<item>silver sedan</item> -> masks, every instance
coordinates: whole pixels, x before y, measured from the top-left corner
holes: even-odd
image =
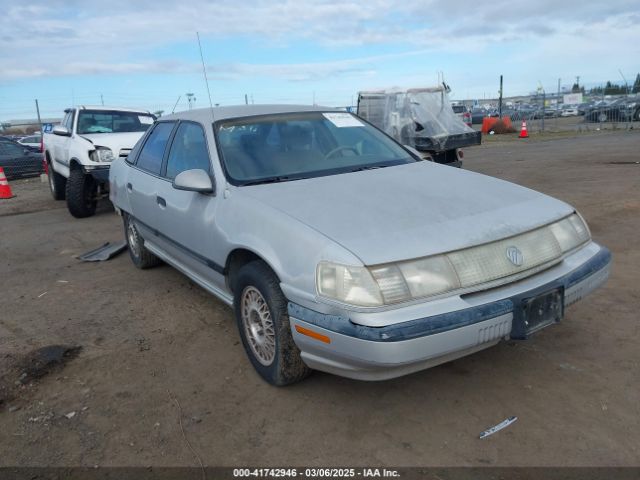
[[[245,106],[194,110],[160,118],[136,145],[127,159],[115,160],[110,170],[110,198],[122,216],[131,259],[141,269],[166,261],[234,309],[240,336],[251,363],[265,380],[279,386],[302,380],[313,368],[356,379],[381,380],[420,370],[491,346],[506,338],[522,339],[563,319],[564,309],[607,281],[611,252],[592,241],[585,220],[568,204],[501,180],[424,161],[363,120],[348,113],[320,107],[272,106]]]

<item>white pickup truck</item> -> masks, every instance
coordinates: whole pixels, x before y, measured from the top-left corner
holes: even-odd
[[[110,164],[117,157],[127,157],[132,148],[154,121],[155,117],[148,111],[100,106],[80,106],[65,110],[65,116],[60,125],[55,126],[51,132],[44,135],[44,153],[52,196],[56,200],[66,200],[69,211],[76,219],[92,216],[95,212],[97,200],[108,195],[108,181]]]

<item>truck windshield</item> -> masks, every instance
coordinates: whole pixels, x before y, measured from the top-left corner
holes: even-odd
[[[301,112],[247,117],[217,122],[214,128],[225,169],[231,183],[238,185],[251,185],[330,175],[410,163],[416,161],[404,148],[375,128],[347,112]]]
[[[98,110],[94,111],[90,110],[80,110],[78,120],[78,125],[77,130],[78,134],[113,133],[144,132],[152,125],[155,119],[153,115],[149,114],[133,112]]]

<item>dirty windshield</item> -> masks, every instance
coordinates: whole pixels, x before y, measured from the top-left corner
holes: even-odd
[[[221,150],[225,168],[231,182],[240,185],[245,185],[285,181],[393,166],[416,161],[406,150],[375,128],[353,115],[345,112],[305,112],[257,116],[221,121],[216,124],[217,140]]]
[[[102,110],[93,111],[89,110],[80,110],[78,120],[78,126],[77,130],[79,134],[112,133],[145,132],[153,123],[155,118],[151,114],[147,114],[134,112],[110,111]]]

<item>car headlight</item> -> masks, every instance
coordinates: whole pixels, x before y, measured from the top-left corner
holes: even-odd
[[[378,284],[386,304],[396,303],[412,299],[434,295],[459,288],[460,284],[452,265],[446,257],[441,255],[395,264],[373,267],[369,269]]]
[[[321,262],[318,266],[316,275],[317,287],[319,294],[325,297],[337,300],[344,303],[360,306],[381,306],[383,302],[379,286],[374,280],[366,267],[350,266],[336,264],[329,262]]]
[[[590,238],[590,234],[585,222],[583,220],[578,214],[574,214],[558,222],[552,224],[548,227],[555,237],[563,253],[570,251],[589,240]]]
[[[90,157],[92,161],[97,162],[111,162],[115,159],[111,148],[98,146],[96,149],[90,152]]]
[[[562,255],[588,242],[591,237],[587,225],[579,214],[575,213],[555,223],[508,238],[447,253],[408,261],[367,267],[342,265],[324,261],[317,266],[316,279],[318,294],[324,297],[355,306],[372,307],[398,303],[479,285],[515,275],[524,275],[551,262],[560,260]],[[513,262],[504,252],[515,244],[518,248],[522,262]]]

